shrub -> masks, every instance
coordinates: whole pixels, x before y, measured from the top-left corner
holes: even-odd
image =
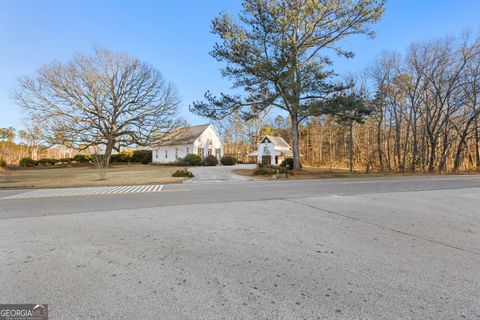
[[[294,164],[293,158],[287,158],[283,160],[281,164],[281,167],[285,167],[288,164],[289,169],[293,169],[293,162]]]
[[[269,176],[273,175],[277,173],[278,169],[274,168],[270,167],[272,166],[259,165],[252,174],[257,175]]]
[[[84,155],[78,154],[73,157],[74,162],[75,161],[81,163],[87,163],[92,161],[92,156],[90,155]]]
[[[152,162],[152,151],[150,150],[134,150],[132,156],[132,162],[136,162],[140,163],[147,164]]]
[[[39,163],[31,158],[25,157],[27,158],[24,158],[20,159],[19,164],[22,167],[32,167],[37,165]]]
[[[116,154],[111,155],[110,161],[114,163],[128,163],[132,162],[146,164],[150,163],[152,160],[152,151],[150,150],[127,150]]]
[[[231,165],[235,165],[237,163],[237,159],[233,156],[229,155],[227,155],[221,158],[221,162],[223,165],[227,165],[227,166]]]
[[[111,155],[110,160],[111,162],[120,163],[127,163],[132,162],[148,164],[152,161],[152,151],[150,150],[125,150],[118,153],[114,154]]]
[[[189,171],[186,169],[182,169],[175,171],[172,175],[172,177],[194,177],[193,173]]]
[[[186,165],[193,166],[199,166],[203,165],[203,161],[201,157],[197,155],[193,154],[190,154],[186,155],[184,159],[183,159]]]
[[[0,159],[0,167],[2,168],[7,166],[7,164],[5,160],[1,158]]]
[[[127,162],[130,160],[122,154],[120,153],[116,154],[111,155],[110,160],[110,162],[115,163],[120,163]]]
[[[61,158],[60,160],[59,158],[57,162],[60,163],[69,163],[73,161],[73,159],[71,158]]]
[[[174,163],[174,165],[181,166],[185,166],[186,164],[185,160],[183,159],[185,158],[178,158]]]
[[[204,162],[205,165],[208,166],[216,166],[218,164],[218,160],[215,156],[211,155],[207,156]]]
[[[43,166],[50,165],[54,165],[58,162],[57,161],[56,159],[44,158],[43,158],[38,160],[38,164]]]
[[[133,150],[124,150],[119,153],[122,159],[126,162],[131,162],[133,160],[133,156],[134,152]]]
[[[272,165],[265,165],[260,163],[257,167],[253,173],[255,175],[272,176],[276,174],[280,174],[285,173],[285,168]]]

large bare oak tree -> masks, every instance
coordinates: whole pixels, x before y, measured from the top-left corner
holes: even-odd
[[[177,119],[179,100],[175,87],[166,81],[158,71],[150,65],[126,54],[114,52],[106,49],[96,49],[93,55],[78,54],[71,61],[64,63],[53,63],[39,69],[34,76],[19,77],[14,97],[18,104],[37,119],[41,121],[49,140],[52,144],[69,145],[81,150],[93,147],[103,153],[104,166],[108,166],[112,152],[126,146],[144,146],[150,143],[155,133],[168,131],[177,126]]]

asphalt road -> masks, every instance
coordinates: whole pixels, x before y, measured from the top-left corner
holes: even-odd
[[[165,186],[162,192],[154,193],[22,199],[2,199],[26,191],[0,191],[0,302],[5,303],[49,303],[50,319],[480,319],[480,176],[440,176],[294,181],[213,183]]]

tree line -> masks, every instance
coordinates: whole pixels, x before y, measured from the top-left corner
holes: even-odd
[[[407,172],[440,172],[480,171],[480,38],[467,32],[461,36],[413,44],[403,53],[393,52],[383,53],[365,72],[357,82],[356,89],[365,99],[364,104],[370,111],[362,122],[347,126],[330,114],[311,116],[299,125],[299,150],[303,164],[316,166],[345,167],[352,161],[357,170],[369,170]],[[256,119],[261,121],[261,125],[236,120],[231,116],[227,117],[236,129],[232,132],[246,132],[243,136],[226,139],[230,144],[246,147],[250,143],[255,144],[258,138],[265,134],[279,135],[292,144],[290,132],[291,122],[290,117],[277,116],[273,119],[267,115]]]
[[[357,34],[373,34],[370,26],[379,20],[383,14],[385,2],[372,0],[340,1],[304,1],[296,0],[278,1],[244,0],[242,11],[236,16],[224,12],[213,20],[212,30],[220,39],[210,54],[223,64],[222,75],[232,80],[234,88],[244,93],[215,95],[207,90],[204,100],[193,103],[190,107],[191,112],[220,121],[235,121],[228,135],[234,135],[233,148],[245,147],[245,140],[255,144],[262,129],[251,119],[262,120],[266,116],[259,116],[275,108],[288,118],[288,134],[284,128],[275,128],[292,144],[294,168],[299,168],[302,163],[316,165],[345,166],[373,170],[439,172],[480,169],[479,140],[479,109],[478,102],[480,61],[478,38],[469,34],[459,37],[414,44],[404,53],[386,53],[376,61],[360,81],[340,81],[335,77],[329,56],[331,52],[349,58],[354,54],[341,48],[339,40]],[[242,126],[248,128],[247,138],[238,135]]]
[[[374,107],[375,113],[371,120],[371,132],[375,135],[374,144],[370,145],[371,152],[375,153],[375,164],[381,169],[404,171],[417,171],[438,172],[480,169],[479,140],[479,118],[480,108],[479,104],[480,72],[480,41],[478,37],[466,34],[458,38],[451,38],[412,45],[405,54],[392,53],[383,55],[369,71],[375,90],[371,101]]]
[[[8,165],[19,163],[20,159],[28,157],[32,159],[47,158],[64,158],[68,156],[72,156],[73,150],[69,150],[62,146],[50,147],[43,144],[42,136],[43,136],[41,127],[37,124],[30,125],[30,124],[23,129],[18,131],[12,127],[0,128],[0,158]]]

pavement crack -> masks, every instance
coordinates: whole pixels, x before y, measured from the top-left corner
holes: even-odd
[[[443,242],[429,238],[423,237],[416,234],[407,232],[400,230],[384,225],[372,222],[367,221],[345,214],[331,210],[326,209],[305,203],[300,202],[296,201],[291,198],[286,198],[283,200],[293,203],[311,208],[320,211],[348,219],[365,224],[373,226],[394,232],[402,235],[412,237],[416,239],[432,243],[438,245],[461,251],[462,252],[469,253],[476,256],[480,256],[480,253],[475,251],[463,248]]]

